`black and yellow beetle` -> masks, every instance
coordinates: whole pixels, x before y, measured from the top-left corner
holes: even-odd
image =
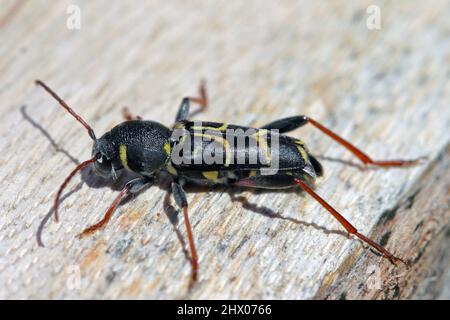
[[[79,236],[85,236],[104,226],[123,198],[129,194],[136,193],[146,186],[152,183],[154,176],[161,171],[167,171],[172,178],[172,193],[178,206],[183,210],[190,250],[192,266],[190,288],[196,282],[198,271],[198,259],[187,211],[188,204],[183,187],[185,183],[190,182],[206,184],[222,184],[258,188],[278,189],[298,186],[314,198],[343,225],[347,232],[362,240],[393,263],[404,262],[381,246],[363,235],[330,205],[307,185],[322,173],[322,167],[316,158],[311,155],[303,142],[283,134],[310,123],[350,151],[366,165],[385,167],[411,166],[417,164],[419,160],[374,161],[366,154],[316,121],[306,116],[296,116],[275,121],[260,128],[254,128],[210,122],[195,122],[188,120],[191,101],[197,103],[204,109],[208,104],[206,90],[204,83],[200,86],[200,97],[187,97],[183,99],[172,130],[158,122],[144,120],[127,115],[127,121],[116,126],[98,139],[92,128],[63,101],[59,96],[40,80],[36,80],[36,84],[41,86],[86,128],[93,141],[92,158],[78,165],[67,177],[57,192],[54,204],[54,216],[58,222],[58,209],[62,192],[70,180],[78,171],[93,163],[95,173],[116,179],[118,170],[129,170],[140,176],[128,182],[108,209],[103,219],[83,231]],[[278,158],[277,170],[272,173],[262,171],[267,168],[268,164],[240,162],[235,160],[242,155],[245,161],[253,151],[249,144],[228,145],[226,134],[231,131],[244,131],[253,128],[253,135],[258,142],[256,147]],[[221,156],[224,161],[216,163],[207,163],[194,159],[195,154],[202,154],[213,143],[218,142],[225,148]],[[188,161],[174,162],[174,150],[181,150],[187,138],[202,138],[198,148],[188,155],[182,155],[183,159]],[[277,149],[271,146],[276,139]],[[182,132],[175,137],[174,131]]]

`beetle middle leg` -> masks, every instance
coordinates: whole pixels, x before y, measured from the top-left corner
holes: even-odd
[[[197,280],[198,272],[198,258],[196,250],[195,244],[189,219],[188,214],[188,204],[185,193],[181,185],[177,182],[173,182],[171,186],[174,199],[177,204],[183,211],[189,245],[191,257],[191,266],[192,270],[191,273],[191,277],[189,285],[189,289],[191,289]]]
[[[188,119],[190,110],[190,103],[195,103],[199,104],[201,108],[200,111],[201,111],[207,108],[208,104],[208,99],[206,87],[206,83],[203,79],[200,84],[199,91],[199,96],[197,97],[187,97],[183,98],[176,116],[175,121],[176,122],[177,122]]]
[[[76,237],[81,238],[88,235],[93,233],[104,226],[111,219],[112,215],[117,208],[120,203],[127,195],[132,194],[138,193],[140,191],[149,184],[152,183],[150,179],[146,177],[138,178],[134,179],[127,183],[113,202],[106,212],[102,220],[87,228],[83,231]]]
[[[274,121],[262,127],[264,129],[277,129],[281,133],[288,132],[298,128],[306,124],[311,124],[348,150],[366,165],[369,165],[383,167],[399,167],[412,166],[418,164],[422,159],[408,160],[374,160],[358,148],[318,122],[309,117],[303,115],[301,116],[295,116]]]

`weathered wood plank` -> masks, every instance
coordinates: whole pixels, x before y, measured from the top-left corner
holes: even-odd
[[[449,162],[450,148],[447,147],[423,175],[405,198],[397,203],[393,208],[386,210],[373,231],[374,234],[382,234],[381,239],[383,243],[393,242],[399,245],[408,243],[404,248],[406,256],[410,257],[410,268],[397,268],[393,266],[389,268],[382,269],[372,260],[366,256],[361,257],[354,263],[355,267],[348,268],[327,277],[332,278],[337,277],[332,284],[325,283],[323,287],[319,289],[317,298],[335,299],[340,298],[357,299],[403,299],[407,298],[422,299],[448,299],[448,278],[450,259],[448,249],[450,242],[450,230],[448,222],[450,218],[450,204],[449,200],[450,184],[450,177]]]
[[[340,298],[448,297],[448,257],[445,248],[448,243],[448,179],[450,40],[447,1],[424,2],[418,1],[380,3],[382,21],[381,30],[369,30],[366,26],[368,0],[352,5],[345,1],[322,2],[252,2],[157,1],[129,1],[112,4],[106,1],[80,1],[81,30],[69,30],[66,26],[68,1],[57,1],[50,7],[43,1],[2,1],[0,16],[0,150],[0,298]],[[91,238],[80,241],[73,237],[86,226],[97,221],[117,193],[84,174],[85,183],[63,201],[60,224],[48,220],[41,236],[46,248],[39,247],[35,235],[52,205],[56,189],[75,164],[90,155],[91,141],[81,127],[32,83],[37,77],[46,81],[101,134],[122,120],[120,110],[125,105],[144,117],[171,125],[182,96],[194,94],[201,78],[207,78],[212,107],[196,118],[257,126],[282,117],[308,113],[377,158],[413,158],[427,154],[429,161],[422,166],[406,169],[360,171],[357,167],[334,160],[355,161],[347,152],[309,127],[292,134],[305,140],[313,152],[322,158],[326,176],[317,183],[317,190],[362,231],[380,241],[391,231],[387,247],[399,255],[416,262],[409,271],[397,270],[355,241],[346,238],[338,224],[307,196],[298,192],[244,192],[233,197],[220,188],[208,191],[190,189],[189,200],[193,227],[200,258],[200,283],[186,296],[190,268],[179,239],[186,237],[182,219],[171,213],[167,191],[155,186],[120,207],[109,226]],[[380,269],[382,288],[368,291],[359,284],[374,280],[364,269],[373,265]],[[381,222],[392,208],[398,208],[394,217],[385,223]],[[419,190],[410,208],[407,200]],[[438,277],[434,285],[428,276],[434,274]],[[170,223],[169,215],[179,229]]]

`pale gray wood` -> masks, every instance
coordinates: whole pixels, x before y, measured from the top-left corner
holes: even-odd
[[[431,235],[448,227],[448,187],[436,189],[422,178],[446,156],[449,124],[450,25],[448,1],[392,1],[381,3],[381,30],[368,30],[366,8],[373,2],[319,1],[121,1],[111,5],[109,1],[76,1],[81,10],[81,30],[69,30],[66,26],[68,1],[47,2],[41,1],[2,1],[0,12],[0,150],[0,298],[339,298],[342,293],[349,298],[411,297],[418,293],[408,286],[423,286],[423,277],[412,275],[397,296],[385,290],[394,280],[393,266],[342,234],[340,225],[304,193],[243,193],[249,204],[233,201],[223,189],[189,193],[190,213],[200,260],[200,282],[190,294],[186,293],[190,268],[177,235],[164,210],[165,191],[155,186],[121,207],[106,228],[90,238],[79,241],[74,235],[99,219],[117,193],[106,187],[83,186],[64,201],[59,225],[49,220],[42,233],[45,248],[37,246],[36,231],[51,208],[57,188],[75,164],[90,157],[91,142],[84,129],[32,82],[38,78],[46,81],[95,128],[98,135],[121,121],[121,108],[128,105],[134,113],[171,125],[182,97],[195,94],[201,77],[208,80],[211,108],[196,118],[257,126],[285,116],[309,114],[355,143],[375,158],[414,158],[425,155],[430,159],[416,168],[364,171],[323,157],[355,162],[350,154],[310,127],[292,133],[306,141],[313,153],[322,157],[326,176],[317,183],[317,191],[365,233],[379,241],[387,230],[393,230],[386,247],[407,260],[417,255],[413,249],[422,248],[406,219],[395,219],[388,226],[375,227],[386,212],[400,205],[422,185],[442,202],[424,204],[403,212],[431,228]],[[357,286],[374,278],[362,271],[365,266],[377,266],[383,275],[379,292],[365,294]],[[428,241],[439,249],[446,237],[430,237]],[[440,292],[448,293],[449,277],[442,276]],[[341,276],[348,275],[361,277],[344,286]],[[181,215],[177,224],[183,238],[185,231]],[[270,210],[288,219],[268,217]],[[70,185],[74,187],[81,181],[78,176]],[[439,224],[430,223],[439,216]]]
[[[325,283],[319,290],[315,298],[378,299],[403,299],[407,298],[422,299],[449,299],[448,289],[449,285],[448,275],[450,270],[450,256],[448,248],[450,244],[450,229],[448,223],[450,217],[449,202],[450,180],[450,160],[449,153],[450,149],[448,146],[430,167],[421,177],[419,182],[414,186],[409,196],[401,200],[392,208],[386,211],[375,228],[374,233],[382,235],[383,242],[392,239],[404,245],[405,255],[411,259],[411,268],[400,268],[392,266],[388,268],[380,268],[367,256],[360,256],[354,267],[327,276],[334,279],[333,283]]]

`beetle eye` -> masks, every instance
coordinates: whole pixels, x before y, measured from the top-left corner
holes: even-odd
[[[94,167],[96,172],[101,175],[103,176],[107,176],[110,174],[112,166],[111,165],[111,161],[106,158],[107,157],[101,154],[102,153],[97,153],[96,156],[96,160],[94,163]]]

